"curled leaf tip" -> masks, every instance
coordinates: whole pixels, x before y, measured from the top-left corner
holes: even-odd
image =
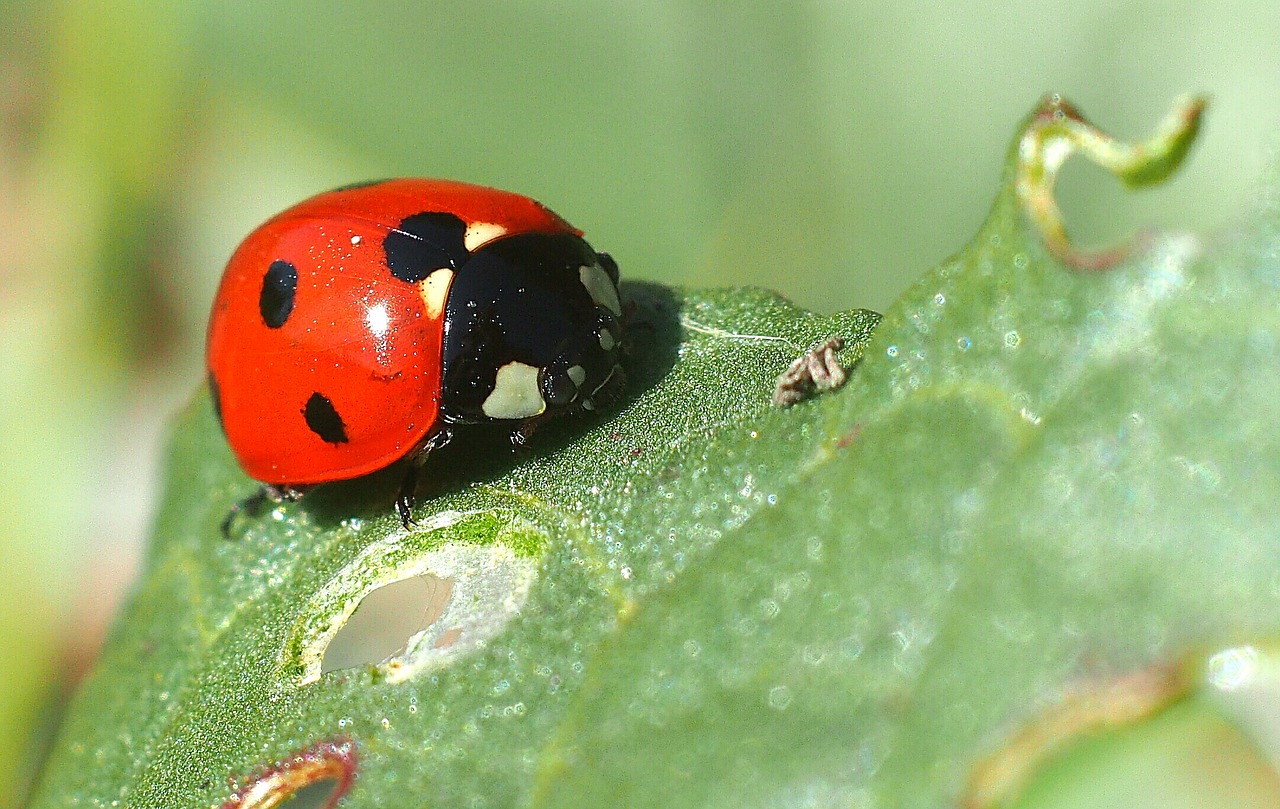
[[[1078,251],[1067,237],[1062,215],[1053,194],[1058,174],[1067,157],[1078,151],[1122,180],[1127,186],[1136,187],[1162,182],[1181,164],[1197,134],[1207,99],[1201,96],[1181,96],[1151,138],[1137,143],[1121,141],[1093,126],[1074,106],[1057,94],[1049,94],[1041,101],[1021,136],[1018,145],[1015,187],[1020,203],[1048,249],[1059,259],[1070,266],[1082,269],[1105,269],[1124,259],[1132,249],[1132,244],[1093,254]]]

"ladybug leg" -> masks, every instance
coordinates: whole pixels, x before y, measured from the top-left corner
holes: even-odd
[[[593,393],[590,399],[584,400],[583,405],[584,409],[593,410],[599,407],[607,407],[615,403],[623,397],[627,383],[627,376],[621,365],[617,365],[603,385]]]
[[[513,448],[517,451],[522,450],[536,431],[538,424],[537,420],[530,420],[522,422],[511,431],[509,438]]]
[[[395,504],[396,510],[404,528],[409,531],[415,524],[412,518],[412,509],[416,501],[416,491],[421,465],[416,458],[408,463],[397,494]]]
[[[410,530],[415,524],[412,518],[412,510],[416,502],[416,491],[422,466],[429,454],[450,442],[453,436],[452,429],[444,428],[434,434],[413,454],[406,466],[406,470],[398,491],[395,503],[397,513],[405,529]]]
[[[224,539],[229,539],[231,526],[236,516],[242,511],[251,514],[256,514],[265,500],[265,487],[260,487],[254,493],[232,504],[220,524],[220,529]]]
[[[293,487],[264,484],[257,489],[254,493],[233,504],[219,525],[224,538],[230,538],[230,528],[236,516],[242,511],[252,516],[256,516],[265,503],[297,502],[302,496],[305,490]]]

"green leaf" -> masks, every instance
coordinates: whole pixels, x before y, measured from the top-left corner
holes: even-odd
[[[230,457],[202,393],[184,413],[174,434],[166,498],[146,572],[94,675],[75,700],[34,805],[217,806],[237,795],[241,806],[270,806],[296,787],[324,779],[348,788],[342,806],[946,806],[966,794],[980,806],[1007,799],[1056,742],[1104,722],[1136,722],[1193,691],[1240,690],[1202,650],[1236,645],[1235,660],[1274,660],[1251,645],[1276,633],[1277,385],[1277,220],[1270,211],[1237,242],[1207,251],[1192,236],[1151,236],[1127,257],[1076,261],[1053,209],[1035,208],[1020,176],[1051,190],[1057,164],[1015,146],[992,214],[970,246],[912,287],[883,318],[864,310],[817,318],[763,291],[686,292],[633,284],[629,399],[593,424],[552,424],[516,459],[491,442],[456,442],[432,459],[438,493],[418,508],[419,529],[403,531],[391,511],[395,474],[323,488],[296,502],[239,519],[230,541],[217,532],[228,505],[253,490]],[[363,598],[384,585],[430,573],[438,602],[408,608],[439,617],[390,659],[326,671],[325,650]],[[847,387],[786,410],[769,405],[775,378],[803,350],[835,335],[846,338]],[[1186,147],[1186,126],[1129,171],[1134,177]],[[1016,742],[1018,729],[1052,706],[1042,726],[1066,729],[1047,740]],[[1124,695],[1089,713],[1063,698],[1072,689]],[[1089,149],[1106,138],[1083,124],[1054,147]],[[1055,109],[1051,102],[1027,121],[1018,143]],[[1273,677],[1274,667],[1255,665],[1247,682]],[[1246,716],[1265,700],[1235,705]],[[1174,667],[1179,676],[1138,676]]]

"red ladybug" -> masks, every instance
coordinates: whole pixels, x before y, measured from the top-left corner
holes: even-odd
[[[232,450],[247,473],[266,485],[254,500],[293,498],[310,485],[359,477],[407,459],[409,464],[396,506],[408,526],[418,466],[428,452],[450,440],[452,424],[508,424],[519,442],[540,418],[598,407],[617,395],[623,379],[619,361],[623,336],[617,265],[607,254],[594,251],[578,230],[533,199],[500,190],[445,180],[396,179],[346,187],[316,196],[277,215],[248,236],[229,261],[213,305],[207,344],[208,379],[215,408]]]

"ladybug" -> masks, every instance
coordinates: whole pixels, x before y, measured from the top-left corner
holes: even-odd
[[[616,398],[624,384],[620,361],[624,334],[616,263],[608,254],[596,252],[572,225],[536,201],[514,193],[448,180],[393,179],[345,187],[318,195],[280,213],[250,234],[231,256],[214,301],[207,337],[208,382],[216,414],[232,451],[247,474],[265,485],[258,493],[233,507],[224,523],[224,532],[239,509],[271,500],[294,499],[314,485],[360,477],[404,461],[407,468],[395,505],[407,528],[420,466],[429,453],[451,440],[455,424],[502,424],[519,445],[543,418],[594,409]]]

